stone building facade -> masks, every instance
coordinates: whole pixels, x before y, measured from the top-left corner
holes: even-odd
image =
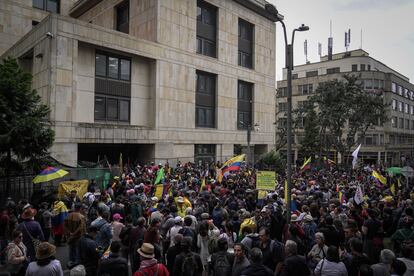
[[[327,56],[322,57],[320,62],[306,64],[295,67],[292,76],[292,105],[294,109],[307,100],[308,96],[315,92],[319,83],[337,79],[342,79],[344,74],[355,74],[359,75],[366,93],[375,93],[382,96],[387,105],[387,115],[390,120],[382,126],[374,126],[368,130],[365,137],[359,137],[362,145],[359,155],[364,162],[371,163],[378,163],[392,165],[402,165],[405,161],[412,160],[414,140],[414,86],[408,78],[377,60],[369,56],[368,52],[361,50],[356,50],[345,53],[334,54],[332,60],[328,60]],[[283,76],[284,80],[277,82],[276,112],[277,122],[277,132],[281,132],[286,121],[286,82],[287,71],[284,69]],[[300,142],[304,138],[303,127],[294,130],[294,160],[305,158],[299,152]],[[341,158],[334,152],[327,153],[331,159],[340,160]]]
[[[264,10],[265,1],[238,0],[128,0],[93,0],[67,1],[46,0],[32,1],[47,3],[51,1],[59,4],[57,13],[44,11],[27,4],[27,0],[3,0],[0,5],[0,36],[2,57],[11,56],[18,58],[22,66],[33,74],[33,85],[51,109],[50,118],[57,137],[50,153],[61,162],[73,165],[79,160],[94,161],[105,158],[115,163],[122,152],[124,160],[165,162],[208,160],[224,160],[246,146],[247,127],[259,125],[260,129],[252,130],[251,140],[252,150],[256,156],[272,148],[274,135],[275,45],[275,19]],[[9,28],[18,28],[16,24],[22,28],[18,31]],[[7,19],[1,14],[8,14]]]

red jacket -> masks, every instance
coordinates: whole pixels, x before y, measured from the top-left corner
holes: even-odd
[[[168,270],[163,264],[159,263],[157,264],[149,267],[143,268],[145,269],[140,269],[134,273],[134,276],[151,276],[155,275],[160,276],[169,276],[170,274]],[[158,268],[158,270],[157,274],[155,274],[157,270]]]

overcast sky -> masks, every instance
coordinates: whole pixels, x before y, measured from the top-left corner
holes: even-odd
[[[290,42],[292,30],[303,23],[310,27],[310,31],[295,34],[294,51],[294,65],[305,64],[304,45],[304,40],[308,39],[308,61],[313,62],[319,61],[318,48],[318,42],[322,42],[322,55],[327,55],[327,45],[330,29],[330,20],[332,20],[333,52],[336,53],[345,51],[344,42],[344,34],[346,30],[351,29],[351,39],[350,50],[359,49],[361,45],[361,28],[362,30],[362,49],[368,52],[370,56],[380,61],[409,78],[411,83],[414,83],[414,0],[266,0],[275,5],[279,12],[284,15],[288,34],[288,38]],[[285,65],[284,54],[284,42],[282,29],[280,24],[276,22],[277,28],[276,57],[277,61],[276,80],[282,79],[282,69]]]

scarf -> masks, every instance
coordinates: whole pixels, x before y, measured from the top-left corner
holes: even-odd
[[[154,258],[150,259],[146,259],[142,260],[140,265],[140,269],[142,269],[153,266],[157,264],[157,260]]]

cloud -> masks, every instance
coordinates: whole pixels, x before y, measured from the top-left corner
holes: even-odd
[[[367,11],[371,10],[386,9],[400,7],[406,5],[411,4],[414,2],[411,0],[343,0],[339,2],[335,2],[333,5],[336,10],[357,10],[361,11],[366,9]]]

